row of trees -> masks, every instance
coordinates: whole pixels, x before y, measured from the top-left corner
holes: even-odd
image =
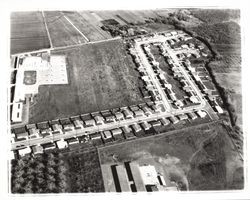
[[[12,160],[12,167],[11,174],[12,172],[11,181],[11,189],[13,193],[52,193],[65,192],[67,184],[66,169],[64,161],[61,154],[56,152],[51,153],[46,153],[35,158],[31,157],[24,157],[18,160]]]

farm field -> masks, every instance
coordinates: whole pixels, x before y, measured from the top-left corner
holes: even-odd
[[[184,190],[218,190],[241,189],[243,188],[243,173],[242,162],[229,137],[228,137],[226,129],[221,125],[216,123],[185,130],[171,135],[165,134],[157,135],[153,137],[140,139],[122,144],[99,148],[99,153],[101,165],[105,168],[106,165],[120,164],[129,161],[141,162],[146,159],[152,159],[160,166],[164,168],[166,175],[169,179],[182,185]],[[113,155],[115,155],[115,160]]]
[[[51,38],[53,46],[56,47],[72,45],[87,42],[83,37],[67,20],[61,12],[57,11],[45,11],[44,13],[46,21]]]
[[[84,12],[63,12],[63,14],[67,16],[70,20],[90,41],[95,41],[107,39],[111,38],[111,35],[104,31],[98,26],[94,26],[96,25],[92,24],[92,20],[87,18],[86,20]],[[89,15],[91,15],[90,12]]]
[[[80,114],[136,104],[146,102],[139,90],[139,73],[135,70],[135,66],[130,56],[126,54],[125,45],[121,40],[108,41],[110,42],[87,45],[70,49],[52,52],[52,54],[56,54],[65,55],[67,58],[67,68],[69,84],[63,85],[54,85],[40,86],[38,95],[34,98],[34,103],[30,105],[29,123],[31,123],[59,118],[67,117]]]
[[[29,51],[38,50],[51,47],[50,46],[49,41],[45,26],[43,17],[41,12],[36,11],[34,12],[12,12],[10,17],[11,33],[11,40],[10,53],[12,54],[24,52]]]

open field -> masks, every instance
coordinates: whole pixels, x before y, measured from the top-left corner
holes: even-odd
[[[241,56],[240,45],[216,45],[216,47],[218,51],[222,58],[219,60],[210,62],[209,65],[210,66],[212,70],[216,80],[220,86],[220,87],[224,88],[225,94],[227,95],[227,99],[228,103],[232,105],[231,112],[233,112],[235,116],[235,121],[238,126],[242,127],[242,100],[241,77]]]
[[[35,98],[34,102],[30,107],[29,123],[31,123],[59,118],[67,117],[84,113],[96,111],[137,104],[145,101],[142,96],[139,90],[139,73],[135,70],[135,66],[131,58],[125,51],[125,44],[120,40],[105,42],[106,43],[93,44],[71,49],[52,52],[52,54],[56,54],[65,55],[67,58],[67,68],[69,84],[61,85],[55,85],[39,86],[39,93]]]
[[[51,47],[50,46],[49,41],[44,22],[43,18],[42,13],[37,11],[38,12],[15,12],[11,13],[10,19],[11,29],[11,45],[10,50],[11,48],[11,54],[29,51],[42,49]]]
[[[65,14],[75,26],[91,41],[95,41],[107,39],[111,38],[111,35],[104,31],[99,27],[92,24],[91,19],[86,19],[84,14],[81,14],[84,12],[64,12],[64,16]]]
[[[224,9],[226,10],[220,9],[191,9],[191,13],[197,18],[198,18],[202,21],[209,24],[212,24],[220,22],[225,22],[230,21],[239,20],[240,16],[240,10],[233,10]]]
[[[56,47],[71,45],[77,44],[79,43],[83,43],[87,42],[81,34],[67,21],[62,13],[58,11],[48,11],[44,12],[45,17],[48,28],[51,38],[53,46]]]
[[[100,160],[102,166],[122,163],[126,161],[134,161],[139,162],[146,158],[154,159],[159,165],[163,166],[170,180],[180,183],[190,190],[216,190],[239,189],[243,189],[243,179],[242,162],[228,135],[224,127],[219,124],[211,124],[192,129],[192,130],[187,129],[178,133],[171,135],[164,134],[155,136],[150,138],[145,138],[121,144],[105,147],[99,149]],[[117,158],[114,160],[113,155]]]

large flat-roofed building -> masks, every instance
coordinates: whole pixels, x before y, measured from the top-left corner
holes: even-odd
[[[136,189],[137,192],[142,192],[146,191],[146,188],[145,187],[140,173],[139,166],[137,163],[132,162],[128,165],[130,165],[130,167],[133,179]]]
[[[144,185],[155,185],[159,184],[158,178],[157,177],[157,173],[155,167],[151,165],[147,165],[143,166],[139,166],[140,173],[143,181]]]
[[[120,165],[116,166],[116,169],[119,181],[121,192],[129,192],[131,191],[130,186],[128,179],[128,177],[125,169],[123,165]]]

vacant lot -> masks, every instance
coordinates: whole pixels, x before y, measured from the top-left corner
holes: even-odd
[[[68,50],[53,52],[53,54],[64,54],[67,58],[67,67],[69,84],[61,85],[39,86],[39,93],[35,99],[34,103],[30,107],[30,123],[58,118],[66,117],[83,113],[103,110],[118,107],[136,104],[143,102],[145,102],[138,88],[138,78],[139,74],[134,70],[135,66],[131,58],[125,51],[125,44],[120,40],[116,40],[103,43],[87,45],[80,47]]]
[[[49,41],[44,22],[41,12],[13,12],[10,17],[11,31],[10,35],[11,39],[11,54],[42,49],[51,47],[50,46]]]
[[[97,149],[93,148],[91,149],[80,152],[80,151],[75,152],[71,151],[64,153],[64,155],[63,159],[67,167],[66,175],[67,179],[67,187],[66,192],[72,193],[83,192],[104,192],[104,188],[101,171],[98,155]]]
[[[101,165],[110,165],[116,163],[121,163],[127,161],[134,161],[138,162],[146,158],[152,158],[164,167],[167,174],[170,180],[180,183],[187,189],[192,190],[215,190],[238,189],[243,189],[243,183],[242,162],[225,130],[221,125],[216,123],[217,124],[206,125],[190,130],[186,129],[172,135],[163,134],[149,138],[144,138],[122,144],[115,145],[98,149],[101,161]]]

